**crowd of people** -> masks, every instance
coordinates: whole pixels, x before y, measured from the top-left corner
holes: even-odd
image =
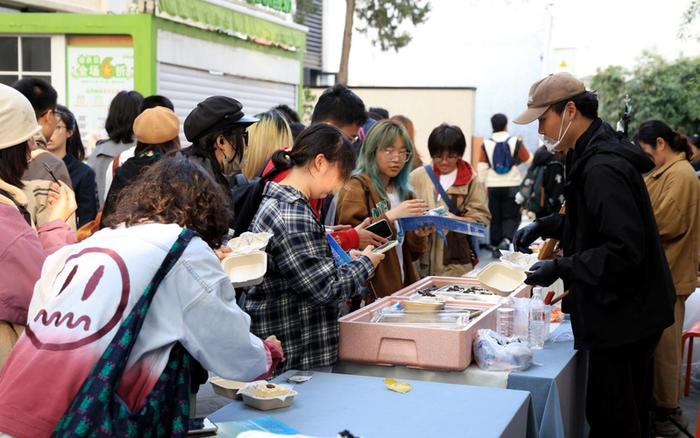
[[[283,104],[253,117],[231,96],[210,96],[199,103],[181,123],[168,97],[122,90],[111,102],[105,125],[107,135],[87,157],[75,116],[58,102],[56,91],[42,79],[25,78],[10,87],[0,84],[0,252],[4,282],[0,288],[0,437],[45,437],[72,420],[76,401],[118,368],[117,393],[133,413],[152,402],[166,387],[180,395],[194,393],[210,372],[229,379],[249,381],[292,369],[329,371],[338,358],[339,312],[355,309],[431,275],[462,277],[477,266],[480,244],[471,236],[424,227],[403,234],[396,221],[443,207],[452,218],[490,226],[487,246],[495,258],[511,247],[526,253],[538,237],[559,239],[564,253],[557,259],[535,263],[525,282],[546,287],[560,277],[570,292],[563,309],[571,314],[576,347],[590,351],[587,414],[592,436],[647,436],[651,413],[656,433],[666,433],[684,418],[679,409],[680,340],[685,300],[695,289],[700,253],[700,183],[692,165],[700,160],[694,142],[657,120],[643,123],[630,143],[597,116],[597,96],[569,74],[554,74],[531,87],[528,108],[514,123],[538,122],[542,145],[532,155],[520,137],[509,134],[507,116],[496,113],[491,119],[493,134],[479,147],[477,164],[465,158],[469,142],[460,128],[443,122],[428,137],[429,160],[419,155],[412,120],[377,107],[367,109],[358,95],[340,84],[322,92],[307,128],[293,109]],[[260,285],[236,291],[219,263],[229,251],[226,240],[245,231],[270,233],[268,269]],[[385,253],[372,251],[388,240],[367,228],[384,221],[399,245]],[[350,262],[338,263],[328,239],[349,253]],[[185,378],[166,380],[176,365],[183,366]],[[178,434],[171,418],[161,420],[166,434]],[[522,209],[532,212],[534,222],[521,227]],[[175,401],[189,413],[190,398],[181,396]]]

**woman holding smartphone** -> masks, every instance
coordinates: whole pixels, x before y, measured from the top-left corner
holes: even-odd
[[[268,269],[262,283],[247,291],[244,308],[252,318],[251,331],[258,336],[276,335],[284,346],[286,361],[278,367],[277,372],[293,369],[310,370],[327,370],[336,361],[339,337],[338,304],[355,294],[369,279],[384,256],[372,252],[373,247],[369,246],[362,253],[354,252],[354,260],[336,267],[325,229],[310,206],[309,199],[321,199],[337,190],[350,175],[355,164],[355,157],[351,145],[338,129],[330,125],[320,123],[305,129],[298,137],[291,151],[280,151],[272,156],[277,169],[291,169],[280,183],[268,182],[264,190],[262,202],[250,227],[251,232],[268,232],[274,234],[267,246]]]
[[[371,217],[373,224],[385,219],[393,234],[393,239],[397,238],[395,221],[400,218],[421,215],[427,211],[426,201],[414,198],[409,181],[409,176],[412,169],[411,160],[414,153],[414,146],[405,128],[396,122],[387,119],[378,123],[369,131],[360,154],[358,165],[352,177],[339,193],[336,222],[354,226],[360,223],[367,217]],[[420,278],[413,264],[427,249],[427,237],[432,233],[432,229],[424,228],[406,234],[404,241],[385,253],[386,258],[369,284],[369,292],[365,299],[366,303],[391,294],[405,286],[413,283]]]

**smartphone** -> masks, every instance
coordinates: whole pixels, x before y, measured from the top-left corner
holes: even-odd
[[[207,418],[205,417],[200,417],[198,418],[190,418],[189,423],[188,436],[211,436],[216,434],[218,427]]]
[[[398,241],[394,240],[391,240],[380,246],[373,249],[372,252],[377,253],[384,253],[397,246],[398,246]]]
[[[366,231],[367,230],[381,237],[389,239],[393,236],[391,229],[386,219],[383,219],[366,227]]]

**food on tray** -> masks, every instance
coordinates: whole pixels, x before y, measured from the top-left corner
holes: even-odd
[[[439,288],[435,286],[428,286],[430,287],[423,288],[416,291],[416,293],[422,296],[434,297],[435,296],[434,292],[438,290]]]
[[[289,388],[281,386],[271,383],[257,385],[250,391],[250,395],[259,398],[274,398],[288,395],[292,392]]]
[[[447,292],[468,294],[481,295],[493,295],[493,293],[484,288],[477,286],[448,285],[440,289],[439,288],[439,292]]]

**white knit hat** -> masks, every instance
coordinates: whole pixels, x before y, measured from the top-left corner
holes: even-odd
[[[13,88],[0,83],[0,149],[5,149],[21,143],[31,138],[42,129],[37,122],[35,112],[31,104],[25,96]]]

